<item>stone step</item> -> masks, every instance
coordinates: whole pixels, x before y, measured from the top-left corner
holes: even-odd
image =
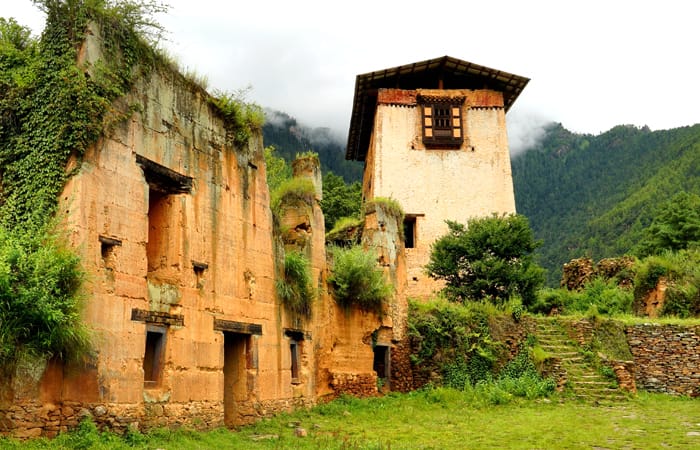
[[[613,404],[626,400],[626,396],[608,379],[599,374],[595,368],[590,366],[579,350],[578,346],[555,320],[537,320],[536,334],[539,344],[550,356],[560,359],[562,368],[566,371],[567,380],[570,386],[570,391],[576,399],[589,403],[593,403],[598,405]]]

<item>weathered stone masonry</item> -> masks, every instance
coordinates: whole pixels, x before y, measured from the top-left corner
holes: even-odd
[[[696,396],[700,396],[700,326],[690,326],[647,324],[627,326],[626,331],[630,348],[633,355],[636,368],[635,378],[638,388],[653,392],[658,392]]]

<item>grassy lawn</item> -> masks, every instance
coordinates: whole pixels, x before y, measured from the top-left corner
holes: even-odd
[[[561,401],[556,398],[549,400],[516,401],[500,405],[491,405],[455,390],[436,389],[363,400],[344,398],[315,408],[264,420],[235,432],[222,429],[202,433],[185,430],[156,430],[148,434],[132,433],[119,437],[86,427],[81,431],[60,437],[50,442],[40,440],[22,444],[0,439],[0,448],[132,448],[155,449],[402,449],[487,449],[500,448],[519,449],[588,448],[606,449],[700,448],[700,400],[659,395],[642,394],[631,400],[611,406],[594,406],[571,400]],[[296,437],[294,431],[298,425],[308,432],[307,437]]]

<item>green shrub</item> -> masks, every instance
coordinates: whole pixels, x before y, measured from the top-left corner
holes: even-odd
[[[655,289],[662,277],[666,278],[667,286],[662,314],[684,318],[700,315],[700,293],[698,289],[700,285],[700,251],[696,247],[675,252],[667,251],[662,254],[650,256],[641,260],[637,267],[637,275],[635,279],[634,297],[637,302],[643,300],[651,290]]]
[[[408,327],[413,351],[411,357],[413,365],[430,371],[434,370],[440,373],[443,385],[463,390],[465,383],[472,385],[482,380],[490,379],[493,375],[493,369],[503,351],[502,344],[493,341],[490,335],[489,316],[493,314],[506,314],[502,311],[497,311],[491,303],[472,303],[467,306],[450,302],[443,298],[437,298],[426,302],[409,301]]]
[[[284,278],[276,281],[276,288],[278,295],[284,306],[290,313],[306,318],[310,317],[312,313],[313,293],[310,262],[304,255],[296,251],[292,251],[285,254],[284,263]]]
[[[534,235],[525,216],[512,214],[499,216],[495,214],[491,216],[470,219],[466,225],[447,220],[448,232],[433,243],[431,250],[430,260],[425,268],[430,277],[445,281],[443,292],[450,300],[457,302],[479,301],[485,299],[495,303],[501,304],[518,295],[526,306],[534,302],[537,291],[544,281],[544,271],[534,261],[532,252],[541,244],[534,239]]]
[[[644,297],[658,285],[660,278],[664,277],[668,278],[678,273],[678,268],[673,260],[669,258],[670,254],[666,253],[667,254],[650,256],[642,260],[638,265],[636,275],[634,281],[634,298],[638,300]]]
[[[11,366],[24,353],[37,356],[56,357],[66,360],[80,360],[89,355],[91,347],[89,330],[82,321],[81,314],[83,298],[80,289],[84,276],[78,256],[70,249],[64,246],[63,241],[45,229],[41,233],[32,235],[11,233],[0,227],[0,365]]]
[[[338,304],[345,308],[357,307],[364,311],[368,311],[382,314],[385,301],[392,295],[393,287],[385,281],[382,270],[378,267],[376,253],[371,250],[365,250],[360,245],[347,248],[331,247],[330,252],[333,262],[331,272],[328,281],[334,297]]]
[[[675,316],[681,318],[687,318],[700,315],[700,293],[698,281],[682,285],[675,283],[669,285],[665,292],[665,297],[661,315],[668,316]]]
[[[619,314],[628,314],[632,312],[633,294],[629,289],[620,286],[613,280],[607,280],[597,277],[584,286],[580,292],[571,292],[568,297],[568,301],[564,306],[565,311],[569,313],[604,314],[604,315]]]
[[[546,288],[537,292],[536,301],[529,306],[528,310],[533,313],[546,315],[550,313],[555,309],[561,312],[566,304],[572,303],[572,296],[576,295],[567,289],[561,288],[556,289],[550,288]]]

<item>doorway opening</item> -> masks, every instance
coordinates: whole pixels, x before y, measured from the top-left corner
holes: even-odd
[[[232,427],[239,424],[237,410],[237,403],[247,399],[247,351],[249,347],[250,335],[231,332],[224,332],[224,363],[223,367],[224,377],[224,422],[227,427]]]

